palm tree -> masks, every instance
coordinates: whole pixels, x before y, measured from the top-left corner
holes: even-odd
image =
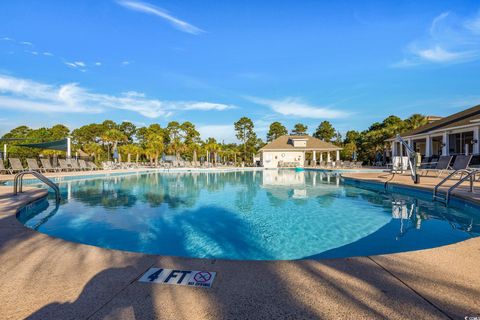
[[[164,138],[162,133],[161,132],[153,131],[149,131],[151,132],[147,133],[146,140],[147,140],[146,144],[145,153],[150,159],[151,163],[155,162],[155,164],[158,164],[158,159],[161,153],[163,152],[164,148]]]
[[[135,144],[127,144],[119,147],[119,152],[124,156],[126,156],[127,160],[127,162],[131,162],[131,155],[136,155],[136,160],[138,163],[138,159],[141,154],[143,154],[143,149],[139,146]]]

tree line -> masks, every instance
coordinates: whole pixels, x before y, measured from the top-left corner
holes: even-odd
[[[37,143],[63,139],[71,136],[72,144],[72,152],[83,152],[99,161],[111,160],[115,146],[123,160],[158,162],[164,154],[173,155],[188,161],[193,161],[196,154],[197,160],[209,158],[210,162],[223,161],[251,163],[256,152],[265,145],[262,139],[257,137],[252,119],[243,117],[234,123],[234,129],[239,143],[228,143],[220,142],[210,136],[203,141],[194,124],[188,121],[181,123],[174,121],[169,122],[165,127],[155,124],[143,127],[138,127],[127,121],[117,123],[111,120],[106,120],[101,123],[88,124],[72,130],[60,123],[49,128],[32,129],[26,126],[20,126],[3,135],[2,139],[24,139],[19,141],[12,140],[8,141],[9,147],[8,152],[18,157],[25,158],[29,157],[61,155],[65,152],[50,150],[43,150],[17,146],[26,143]],[[412,129],[427,123],[427,117],[415,114],[403,120],[396,116],[389,116],[381,122],[375,122],[367,129],[363,131],[350,130],[346,132],[344,139],[329,121],[322,121],[311,135],[315,137],[342,147],[342,158],[349,160],[355,152],[359,161],[372,162],[377,152],[382,151],[389,147],[385,140],[399,133]],[[274,122],[270,125],[266,138],[266,142],[270,142],[279,137],[290,133],[285,126],[279,122]],[[290,132],[291,135],[308,135],[308,126],[301,123],[296,123]]]

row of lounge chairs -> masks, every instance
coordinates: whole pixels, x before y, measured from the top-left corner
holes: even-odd
[[[436,173],[438,178],[445,173],[469,168],[470,163],[472,159],[472,155],[456,155],[454,161],[452,156],[440,156],[439,161],[434,161],[426,162],[421,164],[419,170],[419,174],[427,176],[431,172]],[[453,164],[451,163],[453,159]]]
[[[94,163],[90,161],[71,159],[58,159],[58,166],[53,166],[50,160],[46,158],[40,159],[41,167],[36,159],[30,158],[26,158],[27,167],[24,167],[20,159],[16,158],[9,158],[10,168],[6,168],[4,163],[2,159],[0,159],[0,174],[12,174],[23,171],[30,170],[41,172],[54,172],[77,171],[86,171],[101,170]]]

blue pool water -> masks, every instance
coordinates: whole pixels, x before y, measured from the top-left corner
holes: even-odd
[[[155,254],[190,257],[207,258],[262,260],[347,257],[407,251],[434,247],[458,242],[480,234],[480,216],[478,208],[447,208],[431,201],[430,197],[420,198],[365,189],[343,184],[338,177],[321,172],[286,170],[267,170],[263,171],[206,173],[195,172],[175,173],[150,173],[60,182],[63,202],[56,208],[53,197],[26,207],[18,215],[18,219],[28,227],[49,235],[71,241],[107,248]]]

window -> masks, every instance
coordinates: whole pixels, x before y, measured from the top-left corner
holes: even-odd
[[[473,154],[473,147],[472,143],[473,137],[473,131],[468,131],[470,132],[464,132],[460,133],[452,134],[449,135],[449,153],[450,155],[455,154],[465,154],[468,150],[468,154]],[[466,145],[468,149],[467,151],[466,149]]]

